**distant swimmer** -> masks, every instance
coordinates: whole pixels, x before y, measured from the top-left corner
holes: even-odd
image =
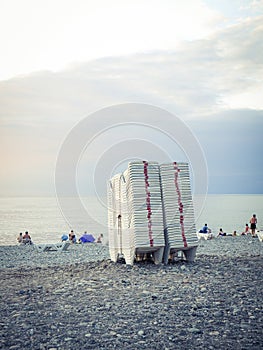
[[[253,214],[253,215],[250,220],[250,225],[251,233],[253,237],[256,237],[256,233],[255,235],[257,221],[256,214]]]

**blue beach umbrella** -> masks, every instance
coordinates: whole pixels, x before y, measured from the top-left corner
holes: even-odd
[[[91,243],[95,241],[95,239],[92,234],[84,234],[84,235],[80,237],[80,241],[83,243]]]

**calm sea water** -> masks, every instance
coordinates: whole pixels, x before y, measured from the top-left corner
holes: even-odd
[[[35,197],[28,198],[0,197],[0,245],[11,245],[16,244],[16,236],[21,232],[29,231],[35,243],[54,243],[59,241],[62,234],[67,233],[73,228],[79,238],[85,230],[93,234],[95,238],[102,232],[107,240],[107,210],[106,201],[98,201],[93,198],[81,198],[82,202],[87,212],[86,216],[74,207],[74,202],[70,199],[66,200],[73,205],[67,209],[63,216],[61,210],[56,198],[44,197],[39,198]],[[221,226],[225,232],[230,232],[236,231],[241,233],[249,220],[252,214],[256,212],[258,219],[258,228],[263,230],[263,195],[208,195],[202,212],[196,219],[196,225],[197,229],[201,228],[205,222],[216,234]]]

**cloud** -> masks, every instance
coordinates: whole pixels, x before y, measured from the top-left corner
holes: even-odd
[[[258,150],[262,145],[259,141],[243,143],[236,135],[228,139],[228,130],[237,127],[243,139],[242,130],[249,129],[251,135],[263,126],[257,122],[250,123],[251,114],[258,113],[262,119],[263,101],[259,93],[262,89],[263,63],[262,41],[263,33],[263,16],[257,16],[234,24],[217,32],[206,39],[182,43],[176,50],[166,51],[154,51],[143,54],[110,57],[72,65],[65,70],[55,73],[44,71],[0,82],[0,128],[2,148],[6,150],[2,160],[6,164],[5,173],[1,178],[9,185],[4,187],[7,194],[17,175],[16,164],[20,164],[19,170],[20,178],[36,184],[33,190],[37,191],[37,175],[41,180],[44,188],[52,192],[52,179],[57,153],[64,138],[73,126],[92,112],[109,105],[128,102],[136,102],[152,104],[168,110],[190,123],[196,121],[205,129],[206,125],[210,126],[207,137],[200,136],[209,160],[209,171],[214,180],[219,171],[217,159],[224,155],[220,150],[227,152],[226,145],[233,146],[236,155],[224,160],[230,170],[228,176],[234,178],[241,173],[241,163],[236,164],[236,159],[241,160],[245,153],[248,159],[250,154],[258,154]],[[249,174],[240,176],[244,179],[258,177],[257,171],[245,169]],[[218,187],[215,180],[212,188],[217,191],[224,191],[224,186]],[[218,130],[223,141],[217,145]],[[235,124],[230,123],[234,117]],[[245,182],[252,184],[253,180]]]
[[[37,120],[41,118],[63,120],[71,119],[75,120],[84,116],[91,112],[107,105],[129,101],[151,103],[167,108],[184,117],[199,117],[213,113],[220,109],[235,108],[246,108],[263,109],[263,102],[258,92],[262,87],[263,65],[263,45],[262,41],[263,31],[263,16],[246,20],[220,31],[208,39],[184,43],[174,51],[154,51],[150,53],[106,58],[72,66],[68,69],[57,73],[41,72],[0,83],[1,117],[10,120],[20,117]]]
[[[220,112],[214,115],[205,123],[195,120],[190,121],[189,125],[199,140],[203,148],[208,165],[209,177],[209,190],[213,193],[220,193],[224,187],[224,193],[263,193],[263,181],[262,177],[263,171],[263,158],[261,157],[263,146],[262,132],[263,128],[263,111],[247,110],[232,110]]]

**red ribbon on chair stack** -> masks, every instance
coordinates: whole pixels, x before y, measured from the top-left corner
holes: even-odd
[[[148,174],[148,162],[144,161],[143,160],[144,168],[145,185],[146,197],[146,204],[147,210],[148,228],[148,232],[149,236],[150,246],[153,247],[154,243],[153,237],[152,226],[151,215],[152,215],[150,199],[151,194],[150,193],[149,189]]]
[[[184,214],[183,209],[184,207],[181,198],[181,193],[178,182],[178,178],[180,170],[178,167],[176,162],[174,162],[175,176],[175,184],[176,190],[178,197],[178,203],[180,216],[180,220],[181,232],[184,245],[184,247],[186,247],[188,246],[185,235],[184,224]]]

